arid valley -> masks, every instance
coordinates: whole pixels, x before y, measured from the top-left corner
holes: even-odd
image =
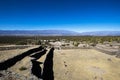
[[[0,80],[120,80],[120,0],[0,0]]]

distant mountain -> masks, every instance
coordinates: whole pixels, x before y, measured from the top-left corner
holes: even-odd
[[[0,36],[120,36],[120,31],[103,31],[89,32],[84,32],[80,33],[72,31],[64,30],[0,30]]]
[[[79,35],[79,33],[73,31],[61,30],[0,30],[0,36],[15,36],[13,35],[18,36],[70,36]]]
[[[86,32],[80,33],[80,35],[84,35],[93,36],[120,36],[120,31],[97,31],[93,32]]]

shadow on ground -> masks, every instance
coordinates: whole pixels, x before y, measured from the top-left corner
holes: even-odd
[[[40,46],[40,47],[29,50],[28,51],[16,56],[5,61],[0,63],[0,70],[5,70],[11,67],[17,63],[17,62],[21,60],[27,56],[28,56],[33,53],[39,51],[40,51],[44,48]]]
[[[40,66],[40,64],[41,64],[43,63],[36,60],[43,56],[46,52],[48,50],[45,49],[40,52],[37,52],[37,53],[29,57],[35,57],[33,58],[35,59],[31,60],[32,64],[31,73],[37,77],[38,78],[42,78],[41,74],[42,70]]]
[[[38,52],[31,56],[29,56],[35,58],[35,60],[39,59],[41,57],[45,54],[47,50],[45,49],[44,49],[40,52]]]
[[[40,64],[42,64],[42,62],[34,61],[36,60],[31,60],[32,64],[32,66],[31,71],[33,75],[34,75],[38,78],[42,78],[41,74],[42,68],[41,70]]]
[[[42,76],[43,80],[54,80],[54,76],[53,67],[53,57],[54,53],[53,55],[54,51],[54,47],[53,49],[52,47],[47,55],[46,59],[44,63],[43,73]]]
[[[54,80],[53,64],[54,49],[55,48],[51,48],[47,55],[43,65],[44,66],[43,69],[43,74],[42,71],[42,67],[41,69],[40,64],[41,64],[43,63],[36,60],[40,58],[45,54],[46,54],[47,50],[45,49],[41,46],[40,47],[29,50],[21,54],[9,59],[5,61],[0,63],[0,70],[5,70],[11,67],[17,63],[17,62],[21,60],[27,56],[33,57],[35,59],[31,60],[32,64],[31,73],[37,77],[37,78],[45,80]],[[30,56],[32,54],[34,55]],[[32,53],[36,53],[34,54]]]

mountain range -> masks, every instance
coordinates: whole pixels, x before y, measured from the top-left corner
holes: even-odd
[[[64,30],[0,30],[0,36],[120,36],[120,31],[101,31],[87,32],[83,32],[81,33],[72,31]]]

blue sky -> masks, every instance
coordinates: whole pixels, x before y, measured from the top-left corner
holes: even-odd
[[[56,30],[57,29],[64,30],[68,30],[80,32],[93,31],[120,31],[120,0],[0,0],[0,29],[3,30],[43,30],[48,29],[46,30],[52,29]]]

